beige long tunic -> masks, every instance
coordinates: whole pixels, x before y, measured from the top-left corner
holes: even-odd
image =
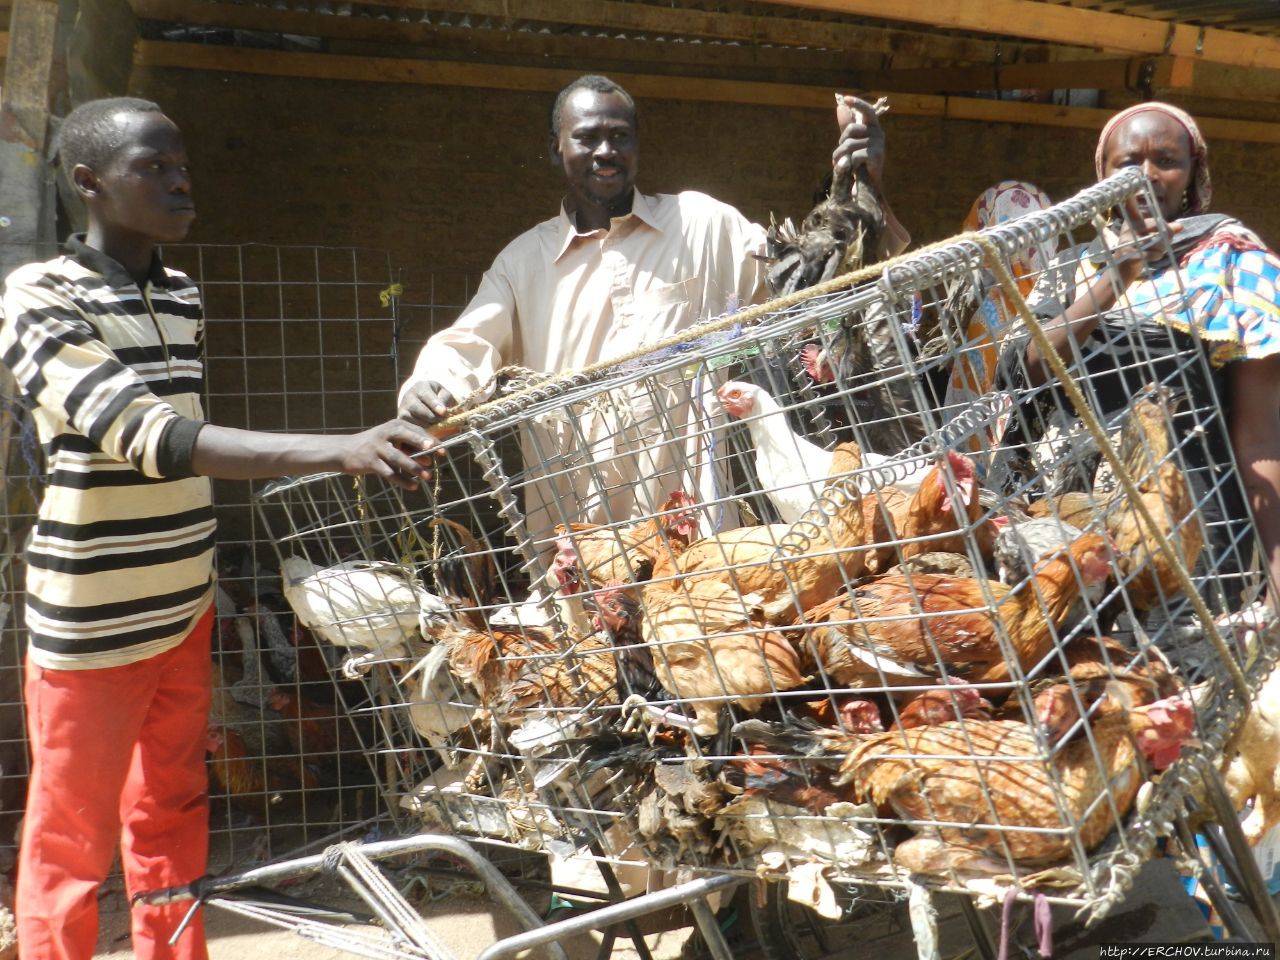
[[[609,228],[581,234],[565,211],[517,237],[497,257],[467,308],[454,324],[429,338],[405,387],[420,380],[436,381],[460,399],[489,383],[497,369],[512,363],[542,372],[567,372],[628,353],[699,322],[760,301],[765,293],[762,264],[754,255],[764,252],[764,231],[731,207],[699,192],[649,196],[636,192],[631,213],[614,219]],[[547,417],[529,425],[521,438],[528,472],[523,492],[532,533],[543,536],[553,524],[573,521],[620,522],[652,511],[678,486],[705,499],[725,493],[708,471],[715,403],[704,404],[714,384],[678,375],[613,392],[567,418]]]

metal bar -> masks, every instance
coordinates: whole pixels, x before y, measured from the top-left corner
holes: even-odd
[[[596,910],[511,937],[492,945],[480,954],[477,960],[497,960],[515,955],[524,950],[556,940],[609,926],[663,909],[704,898],[711,893],[732,888],[744,882],[743,878],[731,875],[718,875],[712,877],[702,878]]]
[[[596,861],[598,869],[609,893],[615,902],[624,902],[627,898],[610,863],[605,860],[601,859]],[[641,960],[652,960],[651,953],[637,924],[632,920],[627,920],[623,924]],[[591,844],[592,851],[603,858],[604,852],[597,841]]]
[[[715,916],[704,898],[691,901],[690,906],[699,930],[707,946],[709,952],[714,960],[733,960],[733,955],[721,930]]]
[[[1219,882],[1215,871],[1209,868],[1195,843],[1195,838],[1184,817],[1180,817],[1177,822],[1179,839],[1189,856],[1195,857],[1200,864],[1201,870],[1199,879],[1213,907],[1223,922],[1224,926],[1231,936],[1246,939],[1251,935],[1241,919],[1235,905],[1227,895]]]
[[[997,953],[996,948],[984,923],[981,914],[974,905],[972,900],[969,896],[959,895],[960,911],[968,926],[976,949],[983,960],[996,960]]]
[[[1247,898],[1252,911],[1271,942],[1280,942],[1280,916],[1249,845],[1243,834],[1237,814],[1226,793],[1217,770],[1206,763],[1201,769],[1207,796],[1211,803],[1243,885],[1242,892]]]
[[[434,850],[447,852],[467,863],[483,882],[489,895],[513,913],[527,931],[538,932],[543,926],[542,921],[498,869],[465,841],[445,835],[426,834],[418,836],[366,844],[360,848],[369,859]],[[220,893],[258,884],[266,884],[308,875],[323,867],[328,856],[328,852],[303,858],[260,867],[231,876],[205,879],[189,885],[141,893],[132,898],[132,904],[161,905],[200,899],[208,900]],[[551,942],[556,937],[546,937],[528,945],[546,945],[546,953],[550,960],[569,960],[560,944]]]

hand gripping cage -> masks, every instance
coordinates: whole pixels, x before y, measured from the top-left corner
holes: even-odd
[[[410,493],[330,474],[273,484],[257,500],[280,555],[288,599],[319,642],[345,646],[364,695],[347,703],[392,813],[409,824],[536,850],[804,884],[821,910],[838,917],[848,890],[920,883],[987,896],[1046,894],[1100,916],[1118,900],[1158,841],[1221,800],[1212,772],[1269,669],[1271,622],[1255,604],[1266,588],[1230,450],[1218,381],[1192,331],[1178,349],[1157,350],[1164,318],[1123,295],[1055,378],[1025,361],[1043,335],[1010,270],[1029,249],[1042,252],[1032,302],[1064,302],[1086,268],[1105,270],[1133,246],[1080,247],[1125,200],[1150,194],[1141,175],[1127,170],[1050,209],[898,260],[854,288],[820,291],[769,313],[748,310],[597,370],[501,386],[444,440],[432,488]],[[1174,254],[1164,225],[1141,251],[1153,271]],[[999,300],[1003,327],[976,322]]]

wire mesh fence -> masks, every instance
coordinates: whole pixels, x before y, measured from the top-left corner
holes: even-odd
[[[431,324],[444,324],[468,299],[465,278],[447,289],[427,274],[405,294],[400,274],[383,251],[302,246],[179,244],[164,250],[165,263],[190,274],[201,289],[206,309],[205,409],[208,420],[226,426],[266,431],[345,432],[363,428],[394,415],[396,391]],[[338,661],[327,648],[304,641],[281,591],[278,562],[252,504],[252,485],[241,482],[214,482],[219,582],[215,643],[215,693],[208,742],[216,868],[240,865],[300,849],[384,814],[358,731],[353,727],[329,668]],[[23,551],[42,488],[42,456],[21,400],[10,399],[5,408],[5,563],[0,598],[3,621],[3,660],[0,664],[0,854],[0,869],[12,862],[26,789],[27,753],[21,690],[25,635],[22,625]],[[55,250],[7,251],[12,262],[48,258]]]
[[[1108,212],[1147,188],[1128,172],[1041,214],[927,251],[869,282],[742,325],[730,317],[682,342],[595,372],[502,389],[447,440],[433,488],[410,494],[324,475],[274,485],[257,498],[263,526],[281,558],[284,597],[320,645],[342,656],[343,697],[388,803],[406,823],[556,853],[774,878],[807,885],[821,909],[840,914],[838,889],[901,886],[911,874],[963,892],[1042,889],[1104,911],[1194,791],[1196,762],[1220,749],[1269,665],[1252,605],[1264,588],[1230,450],[1217,372],[1195,341],[1161,342],[1171,319],[1162,303],[1122,290],[1094,336],[1074,348],[1071,386],[1044,373],[1025,323],[985,332],[972,322],[986,299],[1011,292],[1003,269],[1032,243],[1057,255],[1032,298],[1050,319],[1129,249],[1083,244]],[[1172,254],[1164,229],[1143,253],[1153,267]]]

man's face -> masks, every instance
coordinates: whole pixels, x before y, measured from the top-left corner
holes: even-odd
[[[124,112],[114,118],[126,131],[126,144],[99,172],[80,165],[71,174],[95,211],[100,222],[113,231],[130,234],[151,242],[178,242],[185,238],[195,217],[187,155],[181,133],[173,122],[161,114]]]
[[[602,94],[589,90],[579,90],[572,95],[562,110],[559,135],[552,143],[553,158],[563,169],[570,195],[579,206],[586,204],[608,208],[623,204],[630,196],[638,169],[638,141],[632,109],[623,97],[615,93]]]

